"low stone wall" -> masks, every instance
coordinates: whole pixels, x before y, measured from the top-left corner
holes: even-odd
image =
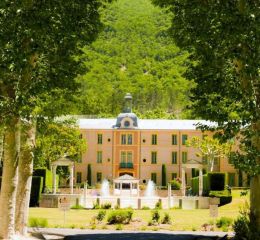
[[[39,206],[45,208],[57,208],[58,206],[58,199],[61,197],[65,197],[69,199],[70,201],[70,206],[74,206],[74,205],[78,204],[82,205],[83,203],[83,195],[79,194],[42,194]]]

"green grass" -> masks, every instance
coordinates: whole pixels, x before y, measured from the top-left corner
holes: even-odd
[[[176,209],[170,210],[160,210],[160,215],[164,216],[165,213],[169,213],[170,217],[172,221],[172,225],[166,227],[166,229],[173,230],[193,230],[195,229],[200,230],[202,225],[205,223],[209,223],[212,219],[209,215],[209,210],[207,209],[188,210]],[[76,210],[70,209],[66,214],[66,222],[65,227],[70,227],[74,224],[76,228],[91,228],[90,222],[92,218],[98,214],[99,210]],[[54,227],[58,225],[63,226],[63,211],[53,208],[45,209],[47,208],[30,208],[30,218],[36,218],[39,216],[48,220],[48,227]],[[240,207],[244,204],[244,202],[249,200],[249,195],[240,197],[239,190],[234,190],[232,196],[233,194],[233,199],[231,203],[226,205],[219,208],[219,217],[229,217],[234,219],[238,216]],[[140,227],[147,224],[150,219],[151,221],[151,210],[134,210],[133,218],[138,218],[142,219],[142,223],[140,223]],[[106,217],[103,221],[103,224],[97,224],[96,227],[98,230],[104,228],[104,224],[107,220]],[[124,229],[137,229],[130,224],[124,226]],[[114,229],[115,226],[107,225],[107,229]],[[113,210],[107,210],[107,215],[109,215],[109,212]],[[159,228],[165,228],[162,224]],[[147,226],[147,230],[153,230],[148,227]]]

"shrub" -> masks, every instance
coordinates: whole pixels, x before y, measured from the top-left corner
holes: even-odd
[[[93,202],[93,209],[100,209],[101,208],[99,204],[99,202],[95,202],[94,204]]]
[[[33,177],[34,176],[42,177],[43,179],[43,183],[41,191],[43,193],[47,188],[50,192],[52,188],[52,172],[49,170],[45,168],[36,168],[38,169],[34,169],[33,173]]]
[[[129,209],[125,210],[115,210],[111,212],[110,213],[108,217],[108,223],[111,224],[127,224],[131,221],[133,213],[133,210]]]
[[[143,206],[142,209],[143,210],[149,210],[151,209],[147,206]]]
[[[163,218],[161,222],[163,224],[171,224],[171,218],[169,214],[170,213],[165,213]]]
[[[222,217],[216,221],[216,225],[218,228],[227,227],[231,226],[233,222],[233,219],[228,217]]]
[[[41,197],[42,188],[43,184],[43,177],[35,176],[33,176],[32,179],[31,193],[30,198],[30,207],[32,207],[39,206],[39,202]]]
[[[155,208],[156,209],[162,209],[162,202],[160,200],[156,203]]]
[[[199,178],[197,177],[195,177],[191,179],[192,194],[195,195],[199,195]]]
[[[218,206],[222,206],[231,202],[232,200],[232,195],[230,195],[230,193],[226,190],[222,191],[210,191],[209,194],[210,197],[216,197],[220,198],[220,205]]]
[[[91,164],[88,164],[87,169],[87,182],[90,187],[92,184],[92,180],[91,182],[92,178],[92,173],[91,168]]]
[[[120,224],[117,224],[115,229],[118,230],[122,230],[123,228],[124,227]]]
[[[48,223],[47,219],[43,218],[29,218],[29,226],[32,227],[41,227],[45,228],[48,227]]]
[[[101,222],[104,218],[106,214],[106,211],[102,210],[100,210],[97,215],[96,218],[97,220]]]
[[[103,204],[102,204],[100,208],[103,209],[110,209],[111,207],[111,203],[105,203]]]
[[[158,223],[160,218],[160,214],[157,208],[156,210],[152,211],[152,221],[154,221]]]
[[[75,205],[70,208],[76,210],[81,209],[85,209],[83,206],[78,204],[79,205]]]
[[[166,186],[166,168],[165,164],[162,164],[162,186]]]
[[[225,188],[225,173],[214,172],[206,174],[208,175],[209,190],[214,191],[223,191]]]
[[[171,181],[170,182],[172,191],[173,190],[180,190],[181,186],[180,182],[176,181],[178,180],[173,180]]]

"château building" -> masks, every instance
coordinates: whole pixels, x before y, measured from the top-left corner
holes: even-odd
[[[186,140],[195,136],[202,138],[204,134],[209,135],[213,133],[204,133],[196,128],[197,123],[206,123],[206,121],[196,120],[188,120],[138,119],[136,115],[132,112],[132,98],[130,94],[125,95],[125,106],[123,112],[119,114],[116,119],[79,119],[79,125],[82,136],[87,142],[87,151],[83,154],[80,162],[75,164],[75,179],[76,183],[86,182],[87,178],[88,165],[91,165],[91,185],[101,182],[104,179],[112,180],[126,174],[128,174],[140,180],[141,185],[147,183],[149,179],[153,180],[158,186],[162,185],[162,165],[165,164],[166,168],[166,182],[177,178],[181,179],[183,174],[182,167],[188,162],[198,162],[202,163],[204,159],[196,154],[198,150],[185,146]],[[242,174],[237,171],[227,159],[215,159],[214,171],[225,172],[228,177],[228,182],[230,186],[240,186],[245,185]],[[190,180],[196,173],[196,169],[190,168],[185,171],[187,184],[190,184]],[[206,164],[204,167],[206,172]]]

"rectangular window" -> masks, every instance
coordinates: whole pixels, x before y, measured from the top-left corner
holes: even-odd
[[[97,151],[97,163],[102,163],[102,151]]]
[[[177,136],[178,135],[174,134],[172,136],[172,145],[177,145]]]
[[[102,172],[97,172],[97,182],[101,182],[102,180]]]
[[[177,173],[172,173],[172,180],[173,180],[177,178]]]
[[[156,185],[157,179],[157,174],[155,173],[151,173],[151,179]]]
[[[187,152],[182,152],[182,163],[186,163],[187,161]]]
[[[220,159],[220,157],[215,157],[214,160],[214,165],[219,165]]]
[[[152,134],[152,145],[157,145],[157,135],[156,134]]]
[[[121,154],[120,168],[133,168],[133,155],[131,151],[122,151]]]
[[[76,183],[81,183],[82,181],[82,173],[81,172],[77,172],[76,177]]]
[[[188,138],[188,135],[184,134],[182,136],[182,145],[186,145],[186,142]]]
[[[157,162],[157,152],[151,152],[151,162],[152,164],[156,164]]]
[[[177,164],[177,152],[172,152],[172,164]]]
[[[127,145],[125,144],[129,145],[132,145],[133,139],[132,134],[122,134],[121,137],[121,144],[123,145]]]
[[[98,134],[97,137],[98,138],[97,141],[98,144],[102,144],[102,134]]]
[[[235,186],[235,173],[228,173],[228,185],[232,187]]]

